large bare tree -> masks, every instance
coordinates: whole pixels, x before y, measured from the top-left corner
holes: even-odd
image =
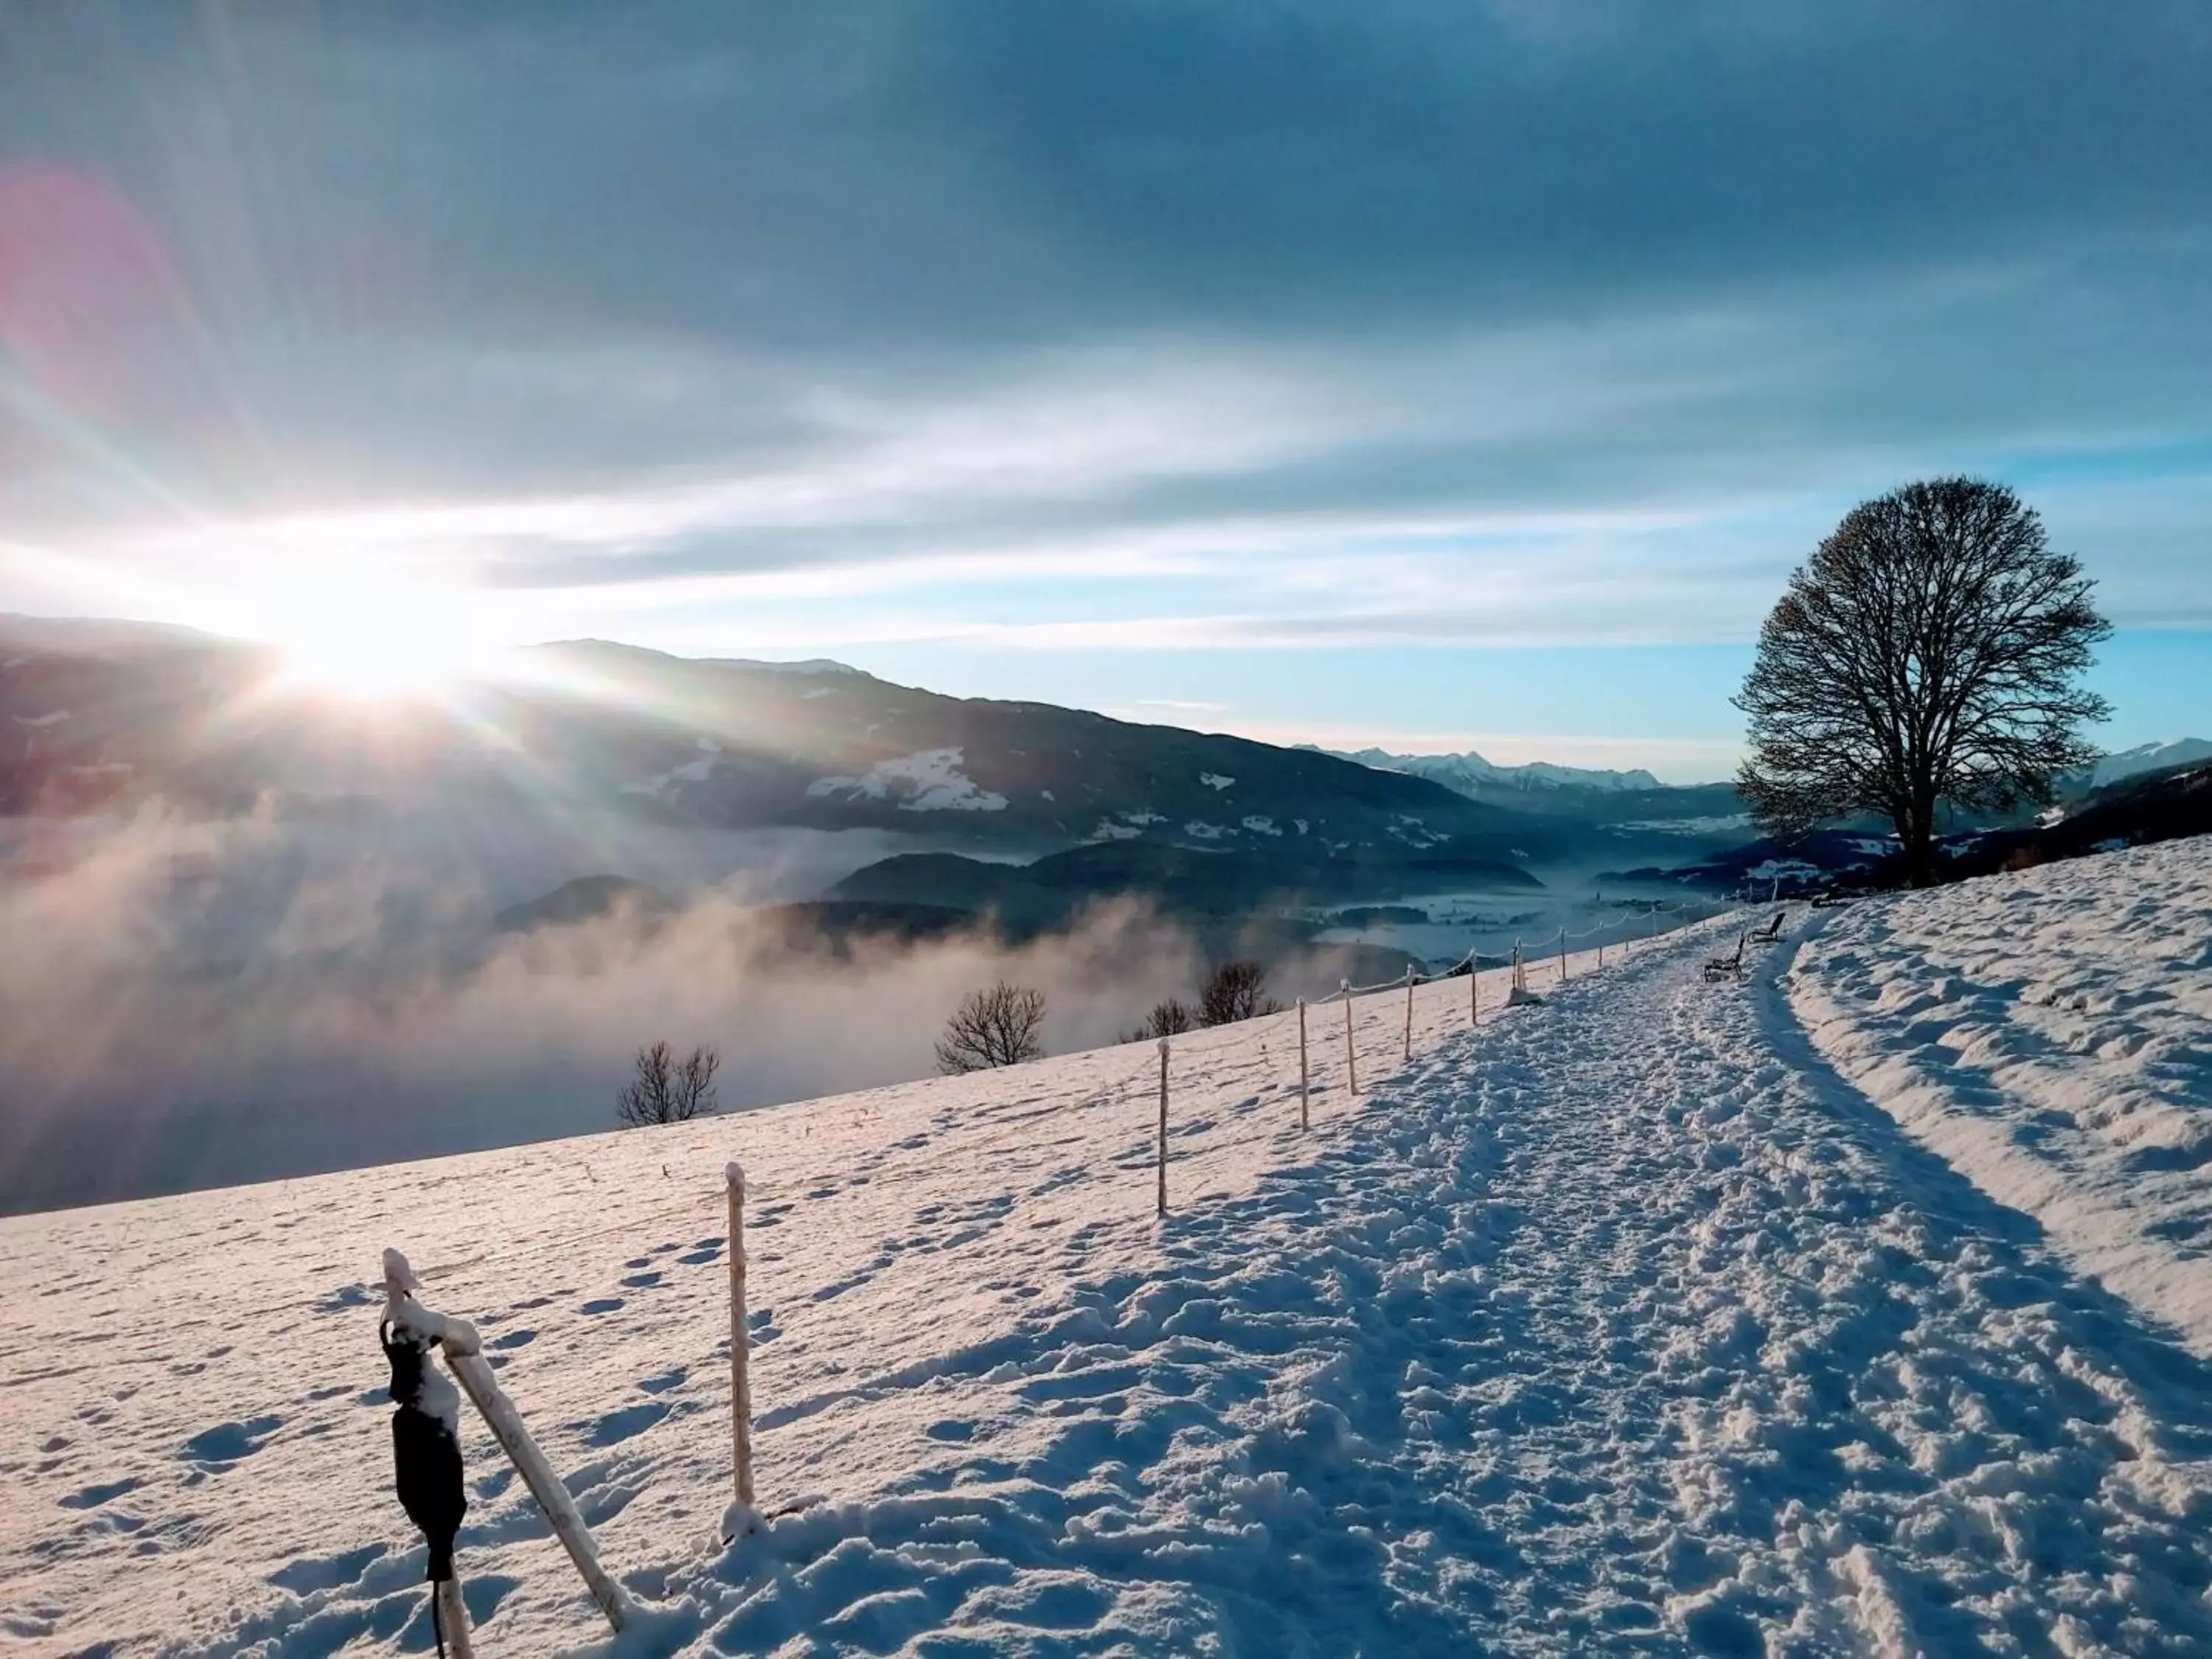
[[[965,997],[950,1019],[935,1048],[939,1069],[949,1075],[1019,1064],[1043,1056],[1041,1033],[1046,1006],[1043,993],[1002,981]]]
[[[1756,663],[1735,702],[1749,717],[1749,751],[1736,783],[1762,826],[1786,835],[1866,811],[1885,814],[1896,828],[1913,885],[1934,878],[1937,803],[1980,809],[2049,800],[2056,778],[2095,758],[2080,728],[2108,714],[2108,704],[2077,683],[2110,628],[2090,602],[2094,584],[2074,557],[2050,549],[2039,517],[2006,487],[1974,479],[1948,478],[1912,483],[1854,508],[1796,574],[1762,628]]]
[[[715,1111],[718,1094],[713,1080],[719,1067],[719,1054],[714,1050],[699,1047],[681,1061],[677,1060],[665,1039],[637,1052],[633,1079],[618,1091],[616,1111],[619,1121],[627,1127],[642,1127],[688,1121]]]

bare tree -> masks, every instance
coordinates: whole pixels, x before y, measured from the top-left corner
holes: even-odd
[[[969,994],[954,1012],[935,1048],[939,1071],[951,1075],[1015,1065],[1042,1057],[1044,1052],[1039,1036],[1045,1012],[1045,999],[1042,992],[1002,981]]]
[[[2074,557],[2050,550],[2039,517],[2002,485],[1951,477],[1913,483],[1853,509],[1797,572],[1763,626],[1755,665],[1734,702],[1748,715],[1750,750],[1736,784],[1763,827],[1788,835],[1863,811],[1884,813],[1895,826],[1914,886],[1933,880],[1937,803],[1984,809],[2050,799],[2057,777],[2095,758],[2078,728],[2110,713],[2106,701],[2075,684],[2110,628],[2090,603],[2094,584]]]
[[[1187,1032],[1196,1028],[1198,1021],[1191,1007],[1178,998],[1169,998],[1155,1005],[1143,1023],[1121,1038],[1124,1042],[1146,1041]]]
[[[1280,1005],[1265,995],[1266,975],[1260,963],[1251,961],[1231,961],[1219,963],[1212,969],[1200,992],[1198,1012],[1200,1024],[1210,1027],[1229,1024],[1280,1011]]]
[[[720,1065],[716,1051],[700,1047],[678,1063],[669,1045],[664,1039],[637,1053],[634,1079],[618,1091],[616,1114],[624,1126],[641,1127],[689,1121],[702,1115],[712,1115],[718,1103],[714,1079]]]

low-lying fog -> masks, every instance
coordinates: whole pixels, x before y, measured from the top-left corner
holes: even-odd
[[[811,896],[862,863],[921,844],[880,833],[686,832],[621,823],[528,829],[450,822],[360,827],[257,819],[208,823],[149,814],[131,822],[19,820],[0,823],[0,1212],[46,1208],[427,1156],[613,1127],[612,1102],[639,1047],[659,1038],[718,1048],[724,1110],[928,1075],[945,1017],[967,991],[1005,975],[1046,992],[1048,1050],[1062,1054],[1111,1042],[1162,996],[1190,994],[1205,963],[1184,933],[1132,902],[1103,905],[1073,932],[1013,949],[988,938],[869,945],[837,956],[762,920],[757,907]],[[649,927],[630,914],[522,935],[498,932],[495,915],[580,875],[610,872],[651,884],[685,901],[676,916]],[[1522,914],[1553,914],[1555,899],[1532,894],[1462,903],[1462,922],[1425,930],[1408,947],[1437,957],[1519,931]],[[1335,985],[1343,957],[1324,949],[1276,971],[1277,994],[1316,994]]]

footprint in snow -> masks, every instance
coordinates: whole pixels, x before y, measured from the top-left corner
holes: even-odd
[[[225,1423],[203,1431],[185,1442],[180,1458],[209,1468],[221,1468],[240,1462],[261,1449],[270,1436],[283,1426],[283,1418],[266,1414],[247,1420]]]
[[[379,1541],[331,1557],[296,1559],[268,1575],[267,1582],[299,1595],[356,1583],[368,1566],[386,1553],[386,1545]]]
[[[581,1304],[580,1310],[583,1315],[591,1316],[618,1310],[625,1305],[623,1297],[606,1297],[587,1301]]]
[[[512,1350],[526,1346],[533,1340],[537,1334],[534,1329],[525,1328],[509,1332],[490,1340],[486,1346],[494,1350]]]
[[[98,1507],[140,1487],[143,1483],[137,1478],[126,1478],[114,1481],[89,1485],[59,1499],[60,1507],[74,1510],[86,1510]]]
[[[645,1431],[667,1416],[672,1407],[666,1401],[648,1401],[608,1413],[593,1422],[586,1437],[588,1443],[595,1447],[607,1447],[624,1442]]]
[[[653,1395],[664,1393],[680,1386],[688,1377],[688,1368],[678,1366],[664,1373],[641,1380],[636,1386],[642,1391]]]
[[[651,1288],[660,1285],[663,1277],[659,1271],[654,1270],[630,1274],[622,1279],[619,1282],[624,1288],[637,1289]]]
[[[506,1597],[521,1582],[516,1578],[496,1575],[484,1575],[464,1578],[460,1592],[471,1627],[479,1629],[489,1622]],[[393,1607],[411,1609],[414,1615],[398,1633],[398,1647],[404,1652],[430,1652],[436,1639],[431,1620],[429,1598],[412,1595],[391,1598]],[[372,1626],[368,1633],[374,1635],[385,1634]],[[336,1651],[318,1646],[316,1651]]]

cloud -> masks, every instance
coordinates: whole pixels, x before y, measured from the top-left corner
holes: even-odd
[[[1160,996],[1189,991],[1200,960],[1192,939],[1137,904],[1103,905],[1070,931],[1015,946],[979,933],[920,945],[863,944],[836,955],[759,902],[802,893],[902,842],[898,837],[654,832],[629,825],[477,823],[465,807],[390,832],[248,819],[200,823],[150,811],[129,825],[17,819],[0,841],[0,1212],[422,1157],[612,1127],[613,1096],[639,1047],[657,1038],[719,1048],[725,1109],[830,1094],[930,1074],[942,1021],[966,992],[1005,975],[1045,992],[1048,1048],[1060,1054],[1110,1043]],[[517,937],[494,930],[495,909],[519,896],[532,897],[579,869],[646,871],[684,894],[675,914],[648,927],[635,912]],[[1291,993],[1335,984],[1342,957],[1321,950],[1278,974]],[[745,872],[733,885],[701,879],[735,866]]]
[[[417,561],[496,591],[519,617],[604,613],[659,644],[701,629],[758,639],[1055,636],[1094,620],[1109,641],[1164,615],[1192,635],[1272,641],[1743,636],[1787,567],[1856,495],[1949,465],[2021,472],[2048,456],[2201,444],[2212,431],[2212,394],[2192,367],[2212,353],[2212,136],[2196,112],[2212,58],[2201,8],[2160,0],[2096,17],[2061,3],[1642,8],[1619,2],[1042,7],[951,0],[716,15],[679,6],[398,9],[348,21],[166,13],[106,30],[70,11],[28,15],[0,81],[0,154],[40,155],[126,201],[174,279],[144,314],[146,380],[93,409],[13,309],[0,502],[12,538],[49,556],[40,590],[79,586],[162,611],[271,559]],[[2212,609],[2203,562],[2185,558],[2203,455],[2127,504],[2055,492],[2126,616]]]

